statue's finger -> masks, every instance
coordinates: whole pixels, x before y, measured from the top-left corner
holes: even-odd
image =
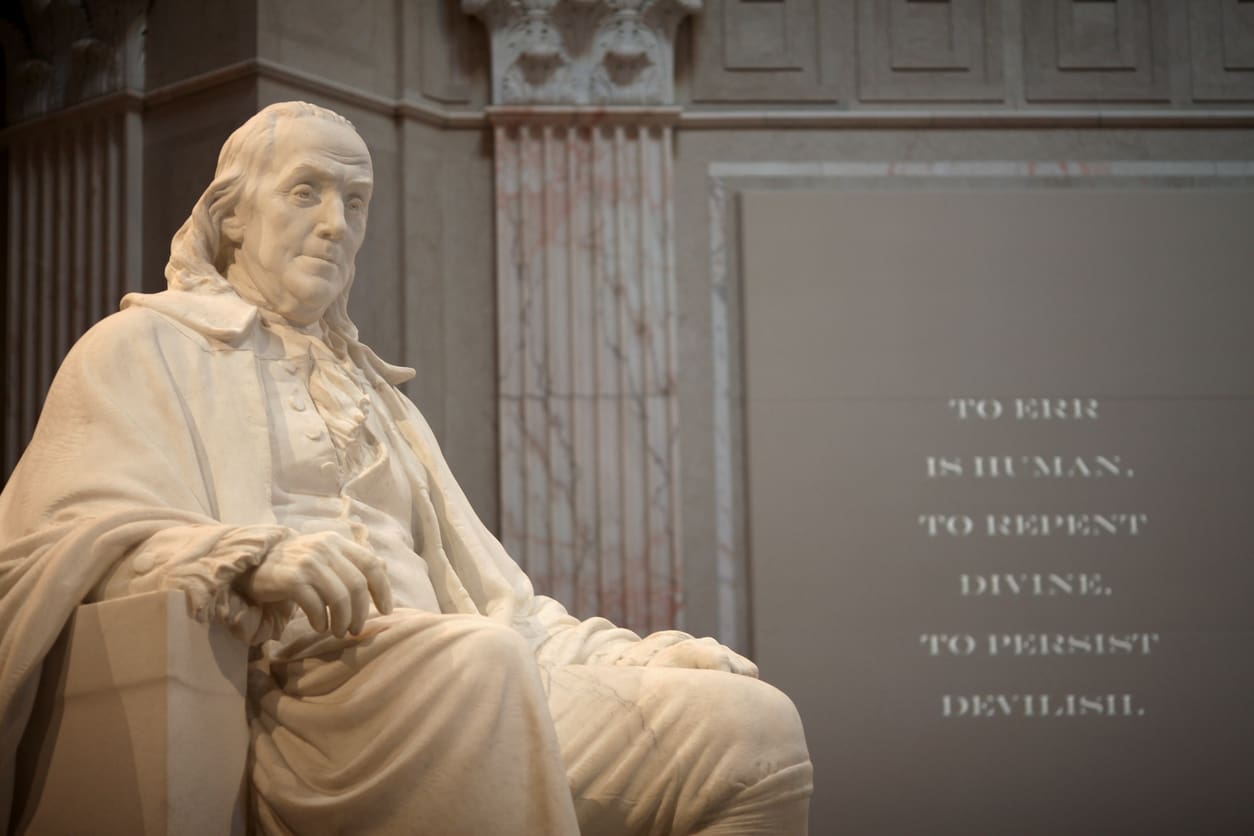
[[[393,602],[390,584],[385,572],[381,567],[366,575],[370,593],[380,613],[389,615],[393,610]]]
[[[371,597],[365,575],[355,562],[337,556],[330,564],[349,593],[350,601],[350,617],[348,631],[354,635],[360,633],[369,614]]]
[[[385,614],[391,613],[393,608],[391,589],[386,570],[386,563],[366,549],[353,561],[365,579],[369,593],[380,613]]]
[[[352,621],[352,598],[350,592],[334,570],[324,563],[318,563],[311,566],[309,571],[310,581],[326,605],[330,618],[330,631],[339,638],[346,634]]]
[[[300,609],[304,611],[312,627],[319,632],[326,632],[328,626],[325,605],[318,593],[313,587],[307,584],[302,584],[293,588],[289,593],[292,599]]]

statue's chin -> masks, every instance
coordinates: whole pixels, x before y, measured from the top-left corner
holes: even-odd
[[[295,265],[284,274],[284,310],[275,311],[296,325],[308,325],[319,320],[342,291],[343,284],[339,265],[316,259],[301,257],[299,266]],[[308,262],[312,262],[313,269],[306,269]]]

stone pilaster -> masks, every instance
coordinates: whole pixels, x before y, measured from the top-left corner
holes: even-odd
[[[678,21],[700,4],[675,0],[487,0],[464,0],[463,9],[484,19],[491,37],[494,105],[488,112],[495,136],[500,451],[502,540],[544,593],[555,595],[579,615],[601,614],[642,632],[676,626],[683,618],[672,195],[673,39]]]
[[[0,21],[7,82],[7,126],[0,135],[0,151],[6,187],[3,322],[4,359],[0,366],[1,403],[0,476],[7,476],[33,432],[46,391],[69,347],[90,325],[114,310],[124,292],[141,287],[140,236],[142,162],[141,95],[143,72],[143,3],[126,0],[89,9],[81,3],[28,4],[24,30],[7,21]]]

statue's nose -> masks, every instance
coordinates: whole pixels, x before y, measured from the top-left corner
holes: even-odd
[[[338,240],[343,237],[346,229],[346,222],[343,201],[338,197],[334,197],[324,202],[321,216],[315,233],[320,237],[332,240]]]

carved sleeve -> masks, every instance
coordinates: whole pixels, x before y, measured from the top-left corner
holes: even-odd
[[[260,525],[237,527],[214,524],[191,524],[163,529],[134,547],[93,589],[88,600],[103,600],[158,590],[179,589],[186,594],[190,615],[201,621],[216,621],[226,625],[236,637],[251,644],[258,644],[280,635],[292,611],[292,604],[257,605],[242,597],[233,587],[234,580],[260,563],[272,547],[292,532],[282,526]]]

